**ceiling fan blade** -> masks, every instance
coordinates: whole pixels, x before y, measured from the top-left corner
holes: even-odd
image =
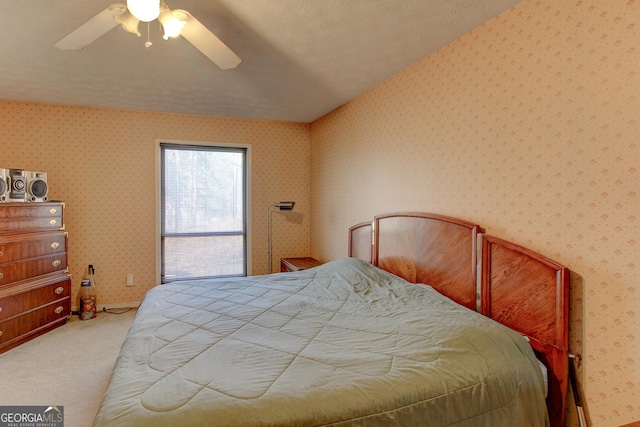
[[[80,50],[87,46],[119,24],[116,18],[123,14],[127,9],[126,4],[116,3],[109,6],[98,14],[82,25],[60,40],[54,46],[63,50]]]
[[[183,10],[174,10],[173,14],[186,23],[180,34],[212,61],[222,69],[229,69],[237,67],[242,60],[206,27],[189,13]]]

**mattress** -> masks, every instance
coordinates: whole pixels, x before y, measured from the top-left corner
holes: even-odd
[[[542,376],[532,349],[521,335],[444,297],[428,287],[414,285],[358,259],[350,258],[330,262],[309,270],[229,280],[195,281],[157,286],[147,293],[122,348],[93,426],[251,426],[384,425],[475,426],[479,425],[548,426]]]

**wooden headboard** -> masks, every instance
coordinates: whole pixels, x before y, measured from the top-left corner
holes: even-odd
[[[372,252],[373,243],[372,238],[372,222],[362,222],[349,228],[349,245],[348,249],[349,253],[348,257],[359,258],[371,263],[373,263]]]
[[[569,285],[570,273],[568,269],[541,255],[513,243],[488,235],[482,235],[481,303],[480,308],[481,313],[519,332],[528,338],[539,359],[547,366],[549,382],[547,404],[552,426],[565,425],[566,401],[569,367],[568,333],[569,311]]]
[[[363,259],[410,282],[429,284],[441,293],[462,305],[479,312],[517,331],[528,338],[538,357],[547,367],[549,380],[547,406],[552,427],[565,425],[568,378],[568,356],[569,270],[543,256],[518,245],[487,235],[479,225],[453,218],[429,213],[403,212],[375,216],[373,222],[364,222],[349,228],[349,256]]]
[[[373,249],[373,264],[410,282],[430,284],[437,290],[462,305],[475,310],[477,295],[477,270],[476,266],[477,242],[477,234],[481,230],[479,226],[468,222],[444,216],[424,213],[398,213],[375,216],[373,223],[374,234]]]

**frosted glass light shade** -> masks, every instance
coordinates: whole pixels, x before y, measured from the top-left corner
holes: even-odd
[[[161,23],[165,32],[163,37],[166,41],[170,37],[175,37],[179,35],[186,22],[181,20],[167,7],[163,7],[158,19]]]
[[[127,7],[132,15],[141,21],[145,22],[149,22],[159,17],[160,11],[160,0],[127,0]]]

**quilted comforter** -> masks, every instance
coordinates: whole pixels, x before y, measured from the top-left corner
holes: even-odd
[[[533,352],[525,338],[497,323],[455,303],[426,286],[411,284],[357,259],[341,259],[309,270],[228,280],[197,281],[158,286],[148,292],[123,345],[103,401],[94,423],[94,427],[161,426],[280,426],[353,425],[488,426],[548,426],[543,381]]]

